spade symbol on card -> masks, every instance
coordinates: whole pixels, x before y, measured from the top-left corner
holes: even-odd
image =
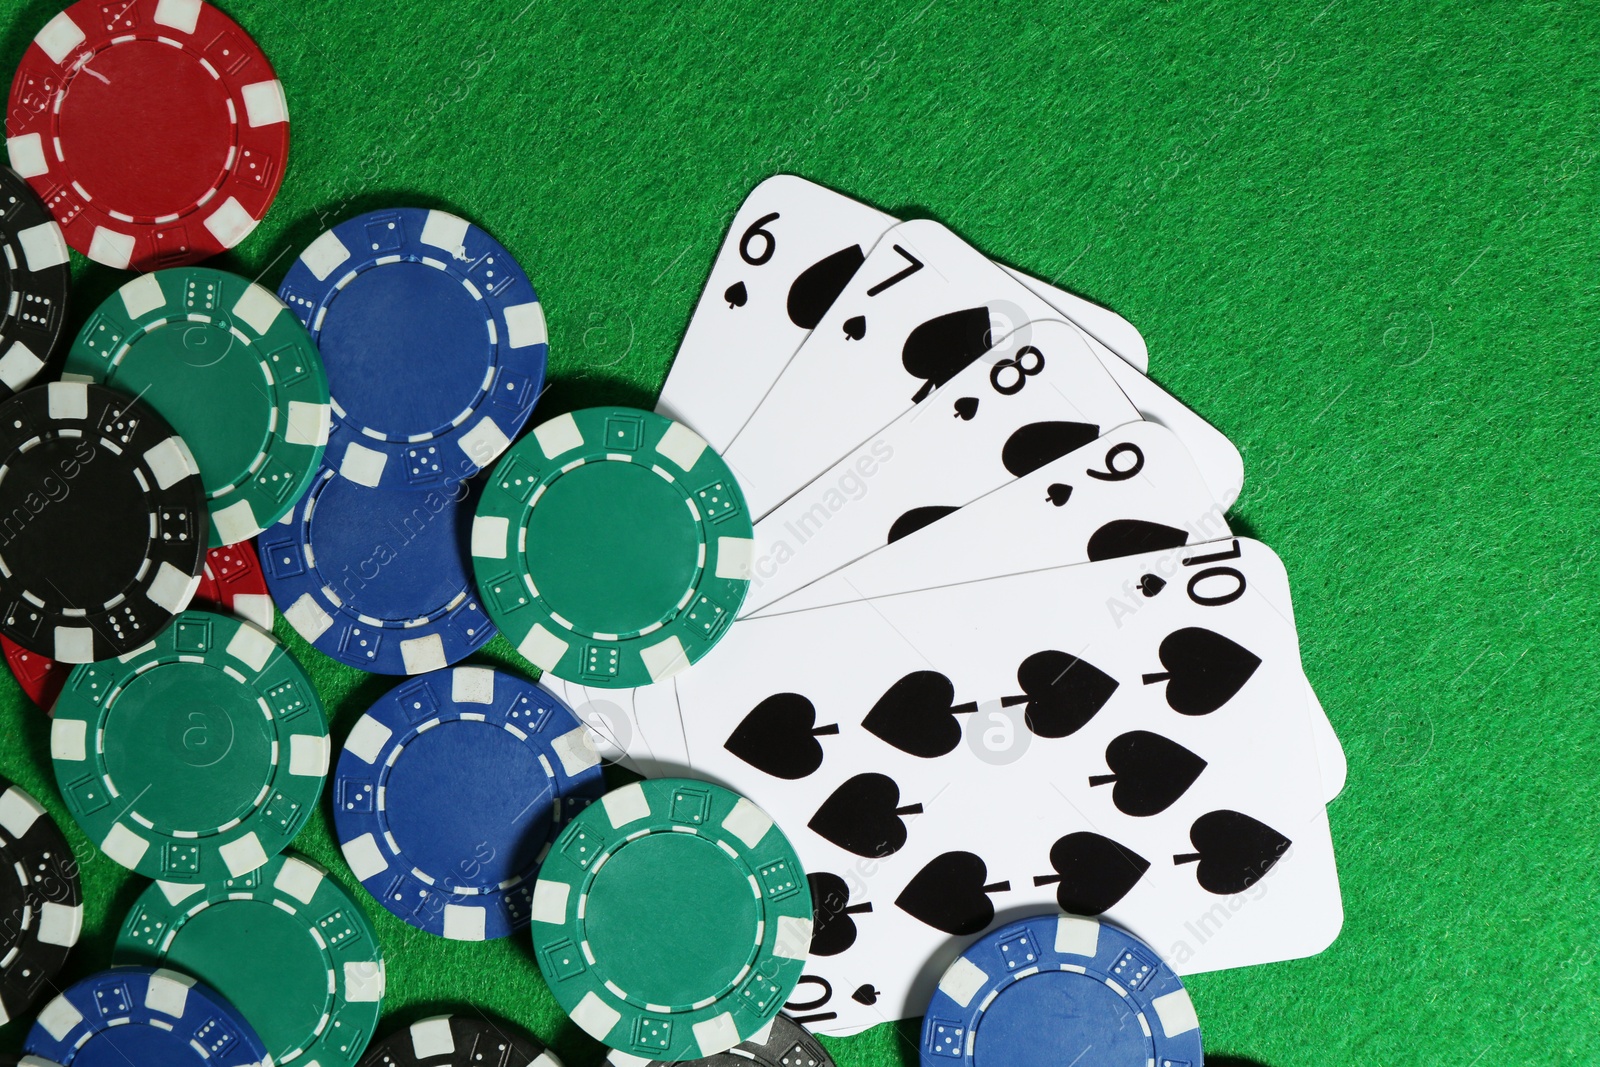
[[[744,283],[739,280],[725,290],[723,297],[731,309],[744,306],[748,299],[748,293]]]
[[[969,421],[975,417],[980,403],[978,398],[969,396],[958,398],[954,404],[954,416],[964,421]]]
[[[886,543],[891,544],[958,510],[958,506],[931,505],[912,509],[898,517],[890,527]]]
[[[1153,598],[1167,585],[1166,581],[1158,576],[1151,573],[1147,573],[1141,577],[1138,587],[1142,594],[1147,598]]]
[[[1088,778],[1091,788],[1115,782],[1112,797],[1114,805],[1124,814],[1135,817],[1148,817],[1164,811],[1187,791],[1207,765],[1207,761],[1183,746],[1155,733],[1135,730],[1119,735],[1108,744],[1105,754],[1106,763],[1112,773]]]
[[[1260,658],[1226,637],[1204,628],[1187,627],[1175,631],[1163,640],[1159,648],[1159,657],[1166,672],[1143,674],[1144,685],[1167,682],[1166,698],[1170,707],[1181,714],[1195,716],[1209,714],[1227,703],[1247,682],[1261,663]]]
[[[767,697],[746,715],[730,734],[724,746],[732,754],[759,770],[779,778],[790,780],[801,779],[815,772],[823,763],[823,749],[816,737],[839,734],[838,724],[815,726],[815,709],[808,699],[798,694],[786,692]]]
[[[813,902],[813,930],[810,951],[813,956],[832,956],[848,950],[856,941],[858,930],[853,916],[872,912],[873,908],[871,902],[849,905],[849,887],[843,878],[832,873],[820,872],[807,875]]]
[[[952,851],[941,854],[930,861],[909,881],[896,900],[896,906],[925,924],[953,935],[964,935],[980,932],[993,921],[996,912],[988,894],[1010,891],[1008,880],[985,884],[988,869],[981,857],[966,851]]]
[[[843,325],[843,331],[847,340],[858,341],[865,337],[867,325],[865,317],[861,315],[850,317]]]
[[[1203,815],[1191,825],[1190,840],[1198,852],[1173,856],[1173,862],[1180,865],[1198,861],[1196,878],[1202,888],[1216,895],[1229,895],[1245,891],[1267,874],[1293,842],[1270,827],[1240,812],[1229,810],[1218,810]]]
[[[923,380],[923,384],[910,400],[919,403],[990,348],[990,315],[986,305],[945,314],[918,324],[908,335],[902,348],[902,365],[912,377]]]
[[[1025,703],[1025,722],[1030,730],[1039,737],[1058,738],[1071,735],[1092,719],[1106,703],[1118,687],[1118,682],[1093,665],[1068,653],[1047,649],[1029,656],[1018,668],[1017,680],[1024,693],[1001,698],[1003,708]]]
[[[1137,883],[1150,866],[1149,861],[1113,840],[1095,833],[1084,831],[1069,834],[1058,839],[1051,848],[1049,861],[1056,874],[1034,877],[1035,886],[1057,884],[1057,902],[1062,911],[1074,914],[1090,916],[1102,914],[1118,903]]]
[[[794,325],[805,330],[814,329],[864,260],[864,254],[859,246],[853,245],[831,254],[808,267],[797,276],[791,285],[787,299],[787,314]]]
[[[922,813],[922,804],[900,806],[899,786],[887,775],[869,772],[854,776],[843,783],[822,803],[808,824],[811,830],[841,848],[863,857],[880,858],[892,855],[905,845],[908,833],[902,816]]]
[[[1020,478],[1093,441],[1101,435],[1097,425],[1068,421],[1048,421],[1025,425],[1013,432],[1002,448],[1001,462],[1013,477]]]
[[[876,1003],[880,995],[879,991],[870,984],[862,984],[851,995],[851,999],[865,1006],[872,1006]]]
[[[1061,483],[1052,483],[1047,489],[1047,500],[1056,507],[1062,507],[1071,497],[1073,490],[1072,486]]]
[[[955,715],[971,713],[977,709],[975,701],[953,706],[954,688],[946,676],[936,671],[915,671],[900,678],[878,700],[862,721],[863,728],[899,750],[921,758],[934,758],[951,752],[961,740],[962,728]]]
[[[1087,546],[1087,553],[1089,561],[1097,561],[1180,547],[1187,543],[1188,535],[1186,531],[1159,523],[1129,519],[1108,521],[1090,536]]]

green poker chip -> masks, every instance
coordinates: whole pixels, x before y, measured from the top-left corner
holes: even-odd
[[[322,458],[328,438],[331,415],[329,385],[320,355],[306,329],[272,292],[241,277],[212,269],[186,267],[149,273],[125,284],[99,307],[80,332],[68,354],[62,380],[99,382],[144,399],[171,423],[195,456],[211,512],[210,545],[214,547],[246,541],[284,516],[303,495]]]
[[[489,616],[532,664],[560,679],[600,687],[635,687],[668,678],[704,657],[732,624],[748,589],[753,545],[751,518],[733,474],[705,440],[683,425],[651,412],[626,408],[592,408],[560,416],[541,424],[514,446],[494,469],[477,507],[471,542],[475,573]]]
[[[114,963],[166,967],[194,977],[233,1004],[252,1024],[278,1066],[354,1067],[374,1035],[386,986],[386,971],[376,933],[357,902],[320,865],[290,852],[243,876],[198,885],[157,882],[146,888],[129,912],[114,947]]]
[[[768,814],[748,800],[718,785],[685,779],[655,779],[615,789],[574,818],[554,843],[541,870],[532,901],[532,929],[537,963],[558,1002],[582,1029],[619,1052],[649,1060],[691,1060],[716,1055],[762,1033],[799,983],[812,939],[812,901],[807,880],[795,851]]]
[[[315,810],[328,771],[330,748],[326,718],[311,680],[270,634],[234,617],[193,609],[179,615],[154,641],[121,658],[82,664],[71,672],[55,707],[51,738],[54,770],[67,807],[83,829],[111,859],[148,877],[174,883],[210,883],[247,874],[284,849]]]

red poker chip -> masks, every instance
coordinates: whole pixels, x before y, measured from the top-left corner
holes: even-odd
[[[192,602],[192,606],[221,608],[270,632],[274,622],[274,606],[262,571],[254,541],[239,544],[210,549],[207,554],[201,580]],[[12,673],[26,694],[41,708],[52,709],[73,667],[26,649],[0,636],[0,648]]]
[[[12,83],[7,116],[7,146],[11,165],[50,207],[70,246],[104,264],[143,271],[194,263],[236,246],[255,228],[281,186],[290,142],[285,94],[265,54],[236,22],[203,0],[81,0],[50,20],[29,45]]]

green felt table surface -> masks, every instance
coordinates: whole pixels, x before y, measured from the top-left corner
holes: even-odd
[[[293,256],[324,227],[362,210],[399,203],[447,207],[488,227],[518,256],[538,286],[549,318],[551,379],[544,415],[602,402],[651,407],[731,215],[748,189],[777,171],[797,172],[900,214],[934,216],[992,255],[1112,306],[1145,334],[1153,376],[1237,442],[1247,470],[1235,526],[1274,546],[1291,573],[1306,669],[1349,753],[1349,785],[1330,808],[1348,918],[1339,941],[1316,958],[1190,979],[1212,1063],[1481,1065],[1600,1062],[1596,751],[1597,428],[1595,416],[1600,48],[1592,10],[1577,4],[1395,4],[1366,0],[1116,0],[1070,5],[964,0],[821,4],[796,0],[720,0],[705,4],[429,2],[302,4],[231,0],[226,5],[273,57],[290,103],[294,145],[283,191],[260,229],[218,265],[277,285]],[[411,929],[366,899],[390,965],[386,1027],[441,1009],[479,1010],[523,1022],[578,1067],[597,1063],[601,1049],[562,1017],[519,940],[453,944]],[[68,827],[83,868],[86,931],[66,978],[104,967],[117,925],[141,886]],[[0,680],[0,767],[66,819],[48,764],[48,723],[8,678]],[[338,738],[392,681],[333,666],[278,622],[277,630],[321,684]],[[913,1023],[827,1043],[843,1067],[915,1063]],[[0,59],[8,72],[58,2],[13,0],[0,17]],[[76,258],[76,324],[127,276]],[[360,893],[337,853],[324,809],[296,843]],[[0,1029],[0,1051],[21,1044],[16,1023]],[[502,639],[483,659],[515,659]]]

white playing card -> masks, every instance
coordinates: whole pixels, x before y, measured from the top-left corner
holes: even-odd
[[[1232,540],[740,622],[713,656],[672,681],[696,771],[728,783],[770,812],[794,842],[824,906],[806,984],[791,1004],[825,1032],[846,1032],[918,1013],[952,953],[1005,915],[1051,907],[1105,915],[1161,950],[1181,974],[1307,956],[1330,945],[1342,922],[1337,876],[1318,780],[1286,575],[1272,552],[1253,540]]]
[[[753,515],[760,519],[861,441],[915,405],[1021,323],[1053,317],[1053,310],[1037,295],[938,223],[920,220],[901,224],[883,236],[724,454],[741,483]],[[1092,349],[1142,415],[1175,431],[1195,457],[1211,492],[1226,507],[1242,485],[1242,463],[1230,442],[1125,363],[1086,336]]]
[[[734,217],[671,368],[656,410],[692,427],[719,452],[723,452],[879,237],[899,220],[841,194],[792,175],[776,175],[754,188]],[[1015,274],[1045,301],[1141,371],[1149,365],[1144,339],[1132,325],[1109,310],[1046,283]]]
[[[607,762],[614,762],[645,777],[668,777],[691,773],[682,727],[671,691],[659,686],[613,689],[571,683],[547,674],[539,682],[570,707],[586,727],[600,757]]]
[[[742,613],[753,614],[788,594],[994,489],[1098,438],[1106,430],[1138,420],[1138,414],[1075,328],[1062,321],[1039,321],[1020,326],[932,395],[849,453],[756,524],[751,584]]]

